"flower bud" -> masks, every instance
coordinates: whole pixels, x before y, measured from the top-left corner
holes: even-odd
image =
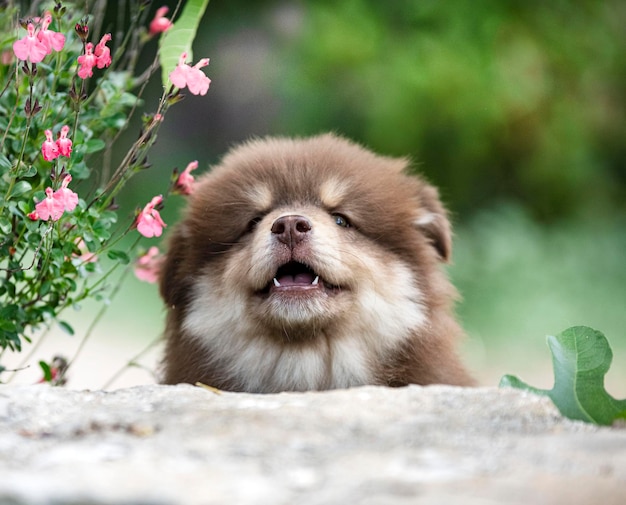
[[[89,33],[89,28],[87,24],[76,23],[75,27],[75,31],[79,38],[84,42],[86,41]]]

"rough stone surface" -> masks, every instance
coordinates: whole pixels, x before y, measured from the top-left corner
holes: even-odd
[[[607,505],[626,503],[626,429],[602,428],[562,419],[549,400],[514,390],[467,389],[438,386],[393,389],[369,387],[338,391],[263,395],[217,393],[193,386],[144,386],[114,391],[78,391],[42,386],[0,386],[0,504],[298,504],[309,505],[344,504],[579,504],[600,503]]]

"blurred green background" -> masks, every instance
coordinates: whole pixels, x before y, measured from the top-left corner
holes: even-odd
[[[194,60],[210,56],[211,87],[206,97],[189,96],[168,113],[151,158],[152,168],[133,179],[121,203],[130,210],[166,190],[171,170],[196,159],[206,168],[236,142],[265,134],[304,135],[333,130],[384,154],[412,157],[416,169],[440,188],[443,199],[451,210],[456,231],[454,260],[448,270],[463,297],[457,310],[469,336],[462,351],[484,385],[495,385],[504,373],[514,373],[539,386],[551,385],[551,363],[544,337],[578,324],[592,326],[606,333],[616,355],[607,381],[611,392],[626,394],[626,3],[621,0],[534,1],[480,0],[407,0],[277,1],[211,0],[194,47]],[[155,288],[131,279],[110,313],[124,324],[131,322],[133,338],[148,340],[160,331],[163,312]],[[175,223],[181,209],[181,198],[170,200],[162,214],[166,222]],[[146,110],[153,110],[161,90],[157,75],[146,96]],[[151,9],[167,3],[174,8],[176,2],[154,2]],[[129,129],[129,144],[137,132]]]

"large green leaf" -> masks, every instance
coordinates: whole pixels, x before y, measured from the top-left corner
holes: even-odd
[[[182,53],[187,51],[188,55],[188,61],[192,59],[192,44],[196,35],[198,27],[210,0],[186,0],[184,8],[179,18],[175,20],[173,27],[161,35],[159,43],[159,54],[162,73],[162,80],[163,86],[167,88],[169,85],[169,73],[175,68]]]
[[[611,425],[616,419],[626,417],[626,400],[616,400],[604,389],[604,377],[608,371],[612,360],[612,352],[608,341],[601,332],[585,326],[578,326],[567,329],[557,336],[548,336],[548,344],[552,353],[555,383],[551,391],[533,388],[516,377],[509,375],[504,376],[500,383],[500,387],[513,387],[528,390],[534,393],[549,396],[562,414],[569,418],[604,425]]]

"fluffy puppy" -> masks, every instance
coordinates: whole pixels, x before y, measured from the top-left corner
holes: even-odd
[[[456,293],[440,266],[451,254],[451,229],[436,189],[419,178],[405,174],[408,161],[380,156],[332,134],[299,140],[276,138],[252,141],[229,152],[218,166],[196,182],[184,219],[173,231],[159,286],[168,309],[163,383],[201,382],[223,390],[267,393],[285,391],[319,390],[373,384],[395,386],[438,383],[472,385],[472,380],[454,352],[461,331],[453,316],[452,307]]]

